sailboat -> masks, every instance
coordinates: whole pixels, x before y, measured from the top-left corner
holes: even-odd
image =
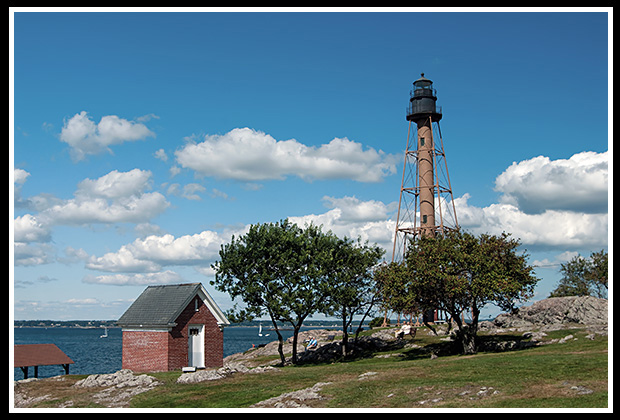
[[[258,336],[262,337],[264,335],[266,337],[270,335],[269,333],[267,334],[262,334],[262,324],[259,324],[259,331]]]
[[[107,327],[104,327],[105,331],[103,335],[100,335],[100,338],[104,338],[108,337],[108,334]]]

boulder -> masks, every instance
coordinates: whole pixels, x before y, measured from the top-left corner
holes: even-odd
[[[177,379],[177,383],[195,383],[216,380],[224,378],[238,372],[241,373],[249,373],[256,374],[274,371],[278,371],[279,369],[269,366],[261,366],[251,369],[247,367],[244,363],[238,362],[231,362],[226,364],[222,367],[217,369],[201,370],[195,371],[197,372],[184,373]]]
[[[300,390],[286,393],[280,395],[251,405],[250,407],[284,408],[306,408],[310,407],[305,403],[309,403],[314,400],[321,400],[326,399],[319,392],[324,387],[331,384],[331,382],[318,382],[314,386]]]
[[[535,302],[531,305],[522,307],[513,313],[498,315],[494,321],[491,321],[494,327],[499,328],[522,328],[572,324],[590,325],[606,325],[608,321],[608,300],[589,296],[571,296],[569,297],[561,297],[549,298]]]
[[[238,353],[224,357],[224,363],[227,364],[236,361],[250,360],[263,356],[275,356],[279,355],[278,348],[279,343],[274,335],[274,341],[268,343],[259,347],[251,349],[243,353]],[[323,329],[315,329],[317,330],[300,331],[298,335],[297,348],[297,354],[300,355],[305,351],[304,341],[311,336],[317,339],[319,347],[326,344],[335,343],[334,339],[339,333],[338,331]],[[292,347],[293,337],[290,337],[283,342],[283,354],[292,354]]]
[[[108,374],[93,374],[75,383],[73,387],[92,388],[103,388],[102,390],[94,394],[92,398],[96,402],[106,407],[126,407],[133,396],[150,390],[161,383],[151,376],[144,374],[135,376],[131,370],[127,369],[123,369],[114,373]]]
[[[90,388],[91,387],[114,387],[118,388],[131,387],[148,387],[156,385],[158,382],[154,377],[143,374],[136,377],[130,369],[123,369],[114,373],[108,374],[96,374],[90,375],[84,379],[76,382],[73,386],[78,387]]]

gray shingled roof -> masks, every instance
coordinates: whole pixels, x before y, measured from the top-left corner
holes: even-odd
[[[116,323],[123,327],[170,327],[175,325],[175,321],[178,316],[189,303],[193,297],[200,292],[207,305],[220,324],[225,325],[229,323],[217,306],[200,283],[194,283],[190,284],[148,286],[119,319]]]

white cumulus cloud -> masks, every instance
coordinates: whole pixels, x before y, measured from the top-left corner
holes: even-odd
[[[103,116],[99,123],[95,123],[88,115],[85,110],[75,115],[65,122],[60,134],[60,140],[68,144],[71,148],[71,156],[76,161],[84,159],[86,155],[92,155],[107,152],[111,153],[109,146],[120,144],[127,141],[143,140],[147,137],[153,137],[156,135],[140,122],[130,121],[119,117],[115,115]]]
[[[547,157],[541,156],[519,162],[515,162],[496,178],[496,190],[503,193],[502,202],[515,205],[522,211],[529,214],[539,214],[546,210],[571,211],[589,213],[606,213],[608,202],[608,153],[582,152],[574,155],[568,159],[551,160]]]
[[[87,276],[82,280],[86,283],[122,286],[128,286],[162,284],[173,284],[182,282],[182,277],[177,273],[169,270],[164,272],[150,273],[120,274],[93,276]]]
[[[556,247],[607,247],[608,237],[608,153],[580,152],[567,159],[552,160],[547,157],[540,156],[512,164],[495,179],[496,190],[502,193],[499,202],[485,207],[471,206],[468,201],[471,195],[467,194],[455,199],[456,208],[459,224],[464,228],[476,233],[487,233],[498,234],[505,231],[520,239],[524,245],[538,245]]]
[[[41,210],[36,215],[28,214],[14,218],[15,265],[35,265],[49,263],[52,259],[52,247],[43,245],[52,241],[52,228],[58,225],[81,225],[97,223],[106,224],[129,222],[147,226],[149,220],[163,212],[169,205],[164,196],[157,192],[147,192],[151,183],[151,172],[136,169],[126,172],[113,171],[94,180],[86,179],[79,183],[73,199],[64,199],[43,195],[32,197],[25,201],[31,208]],[[118,266],[132,267],[132,271],[154,271],[152,263],[130,259],[130,255],[121,255],[116,262]],[[106,267],[113,263],[104,261],[99,263]],[[86,258],[82,254],[81,259]]]
[[[49,207],[41,212],[41,218],[47,220],[49,224],[76,225],[94,223],[113,223],[126,222],[143,223],[164,211],[169,205],[164,196],[158,192],[146,192],[150,185],[151,172],[135,169],[127,172],[119,172],[115,170],[95,180],[86,179],[80,183],[73,199],[63,200]]]
[[[100,197],[114,199],[114,198],[125,197],[140,193],[148,187],[152,172],[141,170],[137,168],[127,172],[121,172],[114,170],[94,180],[87,178],[79,183],[76,195],[81,195],[89,197]]]
[[[17,242],[27,243],[32,242],[49,242],[51,238],[51,233],[49,227],[39,222],[36,217],[29,214],[24,214],[26,215],[15,218],[14,223],[14,241]]]
[[[608,233],[608,215],[604,213],[586,213],[563,210],[547,210],[543,212],[534,214],[524,212],[514,204],[502,203],[495,203],[485,207],[472,206],[468,204],[469,193],[455,199],[456,213],[461,227],[476,234],[486,233],[497,234],[504,232],[511,233],[513,237],[520,238],[523,245],[537,245],[557,247],[580,247],[584,246],[599,247],[607,245]]]
[[[158,272],[163,266],[186,265],[200,265],[208,267],[217,257],[221,244],[225,243],[229,238],[225,238],[216,232],[210,231],[204,231],[198,234],[181,236],[177,238],[170,234],[165,234],[160,236],[152,235],[142,239],[137,239],[132,243],[122,246],[118,251],[105,254],[101,257],[91,257],[85,266],[90,269],[111,272]]]
[[[279,141],[265,133],[247,128],[236,128],[223,135],[207,135],[201,143],[189,143],[175,153],[177,161],[182,167],[189,168],[203,175],[245,181],[284,179],[288,176],[297,176],[305,180],[322,179],[351,179],[361,182],[379,182],[387,175],[393,174],[396,169],[396,158],[371,148],[364,149],[361,144],[345,138],[335,138],[330,142],[317,147],[306,146],[294,139]]]
[[[23,184],[26,180],[29,175],[30,177],[30,173],[22,169],[18,168],[14,168],[14,183],[17,184]]]
[[[369,241],[370,244],[376,243],[386,250],[386,258],[391,257],[391,253],[395,226],[395,221],[389,216],[395,207],[395,203],[387,204],[374,200],[364,201],[355,197],[347,196],[340,198],[325,196],[323,199],[324,203],[330,210],[321,214],[315,214],[293,217],[289,217],[290,221],[302,227],[310,223],[322,226],[324,231],[331,231],[339,237],[360,238],[364,241]]]

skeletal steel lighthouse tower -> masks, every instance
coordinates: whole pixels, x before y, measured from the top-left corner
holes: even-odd
[[[413,83],[413,89],[410,93],[410,103],[407,109],[406,118],[409,122],[408,133],[394,241],[392,260],[399,261],[403,259],[409,242],[419,236],[431,236],[442,234],[451,229],[459,229],[452,193],[439,122],[442,117],[442,109],[436,105],[437,96],[431,81],[422,74],[420,78]]]

